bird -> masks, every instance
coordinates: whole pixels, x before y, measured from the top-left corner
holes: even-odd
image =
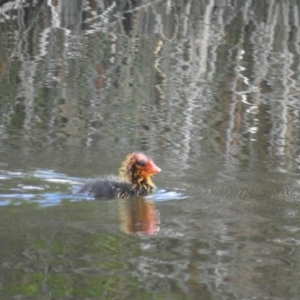
[[[119,172],[119,176],[109,176],[88,181],[79,189],[78,193],[87,195],[99,199],[107,199],[126,198],[140,196],[145,196],[151,194],[156,187],[155,186],[151,179],[152,176],[160,172],[160,168],[156,166],[153,160],[145,154],[140,152],[136,152],[128,155],[121,165]]]

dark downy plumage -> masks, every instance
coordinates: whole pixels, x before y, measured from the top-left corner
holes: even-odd
[[[134,153],[127,156],[127,157],[122,164],[119,172],[119,176],[112,176],[101,179],[92,180],[83,185],[80,189],[78,193],[87,195],[102,199],[127,198],[137,196],[144,196],[152,193],[155,186],[151,180],[151,177],[161,171],[155,164],[151,158],[142,153]]]

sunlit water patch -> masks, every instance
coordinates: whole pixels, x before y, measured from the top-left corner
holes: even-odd
[[[69,176],[49,170],[38,170],[34,172],[12,172],[2,171],[0,177],[5,180],[0,181],[0,205],[19,204],[25,201],[31,201],[42,206],[59,205],[63,200],[75,201],[83,198],[76,195],[72,195],[72,186],[80,185],[81,179],[79,178],[69,177]]]
[[[144,198],[149,199],[156,202],[170,201],[173,200],[183,200],[187,198],[187,197],[184,193],[177,191],[168,191],[163,189],[159,189],[154,193]]]

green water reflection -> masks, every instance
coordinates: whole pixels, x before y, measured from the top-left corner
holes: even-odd
[[[125,299],[141,297],[143,299],[163,298],[167,296],[164,288],[158,286],[151,288],[142,282],[135,270],[139,268],[139,264],[143,265],[143,257],[158,259],[160,254],[140,246],[148,243],[147,239],[141,240],[135,237],[122,234],[119,230],[119,218],[117,201],[110,202],[74,203],[65,202],[59,206],[43,208],[30,204],[18,206],[8,206],[1,209],[0,214],[1,266],[2,286],[0,294],[6,299],[11,295],[20,295],[40,299],[50,297],[55,299],[72,297],[72,299],[79,299],[89,297],[97,299]],[[171,290],[167,294],[174,299],[184,299],[184,295]],[[209,293],[201,291],[199,295],[205,295],[206,299],[210,299]]]

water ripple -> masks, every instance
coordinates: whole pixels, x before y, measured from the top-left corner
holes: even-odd
[[[251,172],[244,171],[246,172],[236,172],[220,173],[218,177],[207,182],[207,180],[194,186],[196,188],[191,192],[194,194],[198,194],[215,199],[227,198],[234,199],[252,199],[258,197],[269,197],[279,199],[283,199],[289,202],[299,202],[300,190],[298,175],[291,174],[271,173],[267,172],[261,173]]]

